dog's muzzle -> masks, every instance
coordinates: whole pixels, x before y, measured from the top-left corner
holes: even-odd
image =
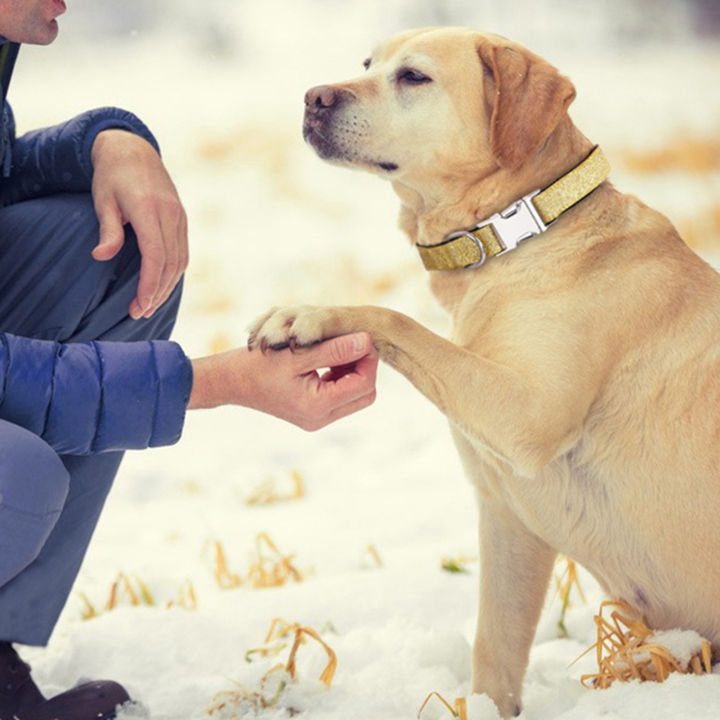
[[[305,112],[303,130],[303,138],[313,146],[320,155],[325,158],[334,156],[338,153],[331,139],[332,134],[331,125],[334,113],[355,96],[347,90],[326,85],[320,85],[312,88],[305,93]]]

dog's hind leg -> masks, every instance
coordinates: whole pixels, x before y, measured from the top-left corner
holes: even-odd
[[[503,503],[487,499],[480,502],[480,550],[481,562],[480,603],[473,655],[473,693],[488,693],[504,718],[516,716],[522,711],[522,684],[533,639],[554,563],[555,551],[528,530]]]

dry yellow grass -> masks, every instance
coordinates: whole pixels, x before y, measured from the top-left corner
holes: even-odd
[[[229,589],[248,586],[255,589],[281,586],[292,580],[301,583],[304,579],[304,575],[293,564],[294,555],[286,555],[281,552],[269,536],[265,532],[256,536],[254,552],[248,571],[244,577],[237,573],[230,571],[223,546],[220,541],[214,541],[215,555],[214,575],[218,586],[222,589]]]
[[[419,710],[417,716],[419,720],[423,712],[433,697],[436,697],[444,705],[454,718],[458,718],[460,720],[468,720],[467,711],[467,702],[465,698],[457,698],[452,705],[440,694],[437,692],[431,692],[426,698]]]
[[[267,505],[298,500],[306,497],[305,482],[303,476],[298,470],[293,470],[290,475],[291,487],[288,489],[279,488],[276,479],[271,479],[265,480],[255,488],[245,500],[245,504],[250,506]]]
[[[603,603],[594,619],[597,627],[597,641],[588,651],[595,649],[599,672],[581,676],[581,682],[587,687],[605,689],[617,681],[625,682],[633,680],[663,682],[671,673],[696,674],[711,673],[713,648],[707,640],[702,640],[700,650],[685,664],[675,657],[667,647],[653,640],[654,633],[629,605],[620,601],[608,601]],[[610,608],[614,608],[609,613],[609,619],[603,615]]]
[[[453,557],[446,557],[441,560],[441,569],[447,572],[454,573],[469,573],[468,564],[477,562],[477,557],[464,555],[458,555]]]
[[[278,126],[248,122],[224,133],[216,133],[211,140],[205,140],[198,145],[197,154],[200,160],[207,164],[218,165],[231,165],[257,174],[264,184],[268,184],[274,197],[301,203],[311,207],[325,214],[337,217],[347,213],[346,207],[328,200],[327,194],[316,192],[301,180],[295,154],[303,149],[294,127]]]
[[[657,148],[643,150],[625,150],[617,154],[620,160],[632,172],[648,174],[660,172],[675,171],[698,174],[704,174],[720,170],[720,137],[703,137],[684,132],[675,133],[673,141]]]
[[[272,708],[276,706],[283,691],[287,686],[287,680],[285,675],[280,673],[282,665],[271,668],[263,677],[260,683],[260,689],[256,691],[251,691],[235,681],[232,682],[238,689],[220,691],[212,698],[210,706],[206,709],[206,714],[210,716],[228,709],[245,706],[257,712],[268,708]],[[287,709],[291,716],[297,713],[292,708]],[[238,717],[234,715],[230,720]]]
[[[104,612],[112,611],[122,604],[128,605],[133,607],[146,606],[154,607],[158,605],[147,584],[138,578],[132,579],[125,574],[121,572],[112,584],[107,601],[101,609],[97,608],[83,592],[79,594],[84,606],[81,614],[82,620],[88,620],[97,617]],[[166,610],[177,607],[193,610],[197,608],[197,598],[192,583],[188,580],[179,588],[177,599],[165,601]]]
[[[568,557],[563,555],[559,555],[556,562],[556,570],[559,565],[565,565],[564,569],[560,574],[556,573],[554,577],[556,586],[557,595],[561,600],[561,614],[557,624],[560,637],[564,638],[568,637],[568,633],[565,623],[565,617],[568,608],[572,606],[571,599],[571,595],[574,588],[578,597],[583,604],[587,603],[585,595],[579,580],[576,562]]]
[[[245,658],[246,662],[251,662],[254,656],[258,655],[262,657],[273,657],[279,654],[287,647],[288,643],[285,639],[294,632],[299,626],[297,623],[291,624],[280,618],[275,618],[272,622],[263,642],[260,647],[248,649],[245,654]]]
[[[366,549],[361,559],[361,566],[363,569],[367,569],[371,567],[376,568],[381,568],[385,566],[378,550],[374,544],[369,544]]]
[[[256,537],[255,552],[255,557],[250,567],[246,581],[254,588],[261,588],[282,586],[291,579],[299,583],[304,579],[302,574],[293,564],[294,555],[286,555],[281,552],[266,533],[261,533]],[[270,551],[268,556],[264,551]]]
[[[288,297],[297,302],[300,296],[305,302],[307,291],[302,289],[307,285],[312,287],[310,301],[324,304],[344,302],[354,304],[383,301],[388,294],[414,277],[418,266],[412,261],[397,263],[381,271],[371,271],[359,264],[353,256],[345,254],[335,254],[326,258],[314,258],[303,263],[299,275],[303,280],[303,288],[298,284],[290,285]]]
[[[229,569],[223,545],[220,541],[213,542],[215,550],[214,569],[214,575],[218,586],[222,589],[231,589],[239,587],[243,582],[240,574],[232,573]]]
[[[236,682],[236,690],[222,691],[214,696],[206,713],[211,715],[229,708],[246,706],[256,711],[277,706],[284,689],[298,678],[297,661],[298,650],[307,638],[314,640],[323,648],[328,657],[328,662],[318,678],[330,689],[337,667],[337,655],[314,629],[297,623],[289,623],[277,617],[272,622],[262,647],[250,649],[245,654],[246,661],[250,662],[254,656],[269,657],[276,656],[291,644],[291,648],[285,663],[279,663],[270,668],[261,679],[259,690],[251,691]],[[290,715],[297,714],[293,708],[285,708]]]
[[[710,135],[702,136],[685,131],[680,131],[674,134],[673,139],[662,146],[643,150],[627,149],[614,153],[619,165],[636,174],[647,175],[673,172],[701,178],[707,183],[707,191],[702,193],[699,198],[694,196],[694,202],[691,214],[674,218],[681,237],[692,247],[700,250],[717,248],[720,244],[720,204],[713,201],[717,196],[717,184],[720,179],[720,135]],[[683,186],[682,180],[678,180],[678,192],[687,194],[688,188]]]
[[[192,583],[188,579],[180,588],[177,600],[170,600],[166,602],[166,609],[171,609],[177,607],[193,610],[197,608],[197,597]]]

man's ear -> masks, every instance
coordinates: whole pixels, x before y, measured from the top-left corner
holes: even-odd
[[[487,103],[492,105],[490,125],[490,140],[492,152],[500,166],[511,170],[520,167],[525,161],[550,135],[566,112],[576,93],[573,84],[550,64],[538,57],[515,49],[483,42],[478,48],[478,53],[486,71],[485,89]]]

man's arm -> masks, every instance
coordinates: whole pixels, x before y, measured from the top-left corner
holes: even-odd
[[[107,107],[90,110],[62,123],[49,127],[30,131],[15,139],[15,119],[10,107],[6,102],[3,133],[6,137],[7,146],[0,189],[0,205],[4,206],[25,200],[62,192],[91,192],[93,176],[92,151],[95,140],[101,132],[111,129],[122,129],[144,139],[159,153],[159,148],[156,139],[144,123],[132,113],[118,108]]]
[[[142,257],[138,292],[127,310],[132,318],[149,317],[166,301],[182,275],[188,262],[187,218],[176,190],[161,160],[156,140],[144,123],[132,113],[117,108],[107,107],[89,111],[59,125],[29,132],[15,140],[12,113],[8,104],[3,134],[7,139],[2,183],[0,183],[0,206],[61,192],[91,192],[100,225],[98,244],[92,255],[97,261],[106,261],[115,256],[125,242],[124,224],[129,223],[135,232]]]
[[[176,342],[166,341],[61,343],[2,334],[0,338],[0,418],[23,427],[41,437],[60,454],[83,455],[114,450],[137,449],[175,443],[180,436],[192,382],[192,366]]]
[[[227,404],[242,405],[270,413],[311,431],[373,403],[378,358],[369,335],[364,333],[336,338],[295,354],[286,351],[264,355],[243,349],[190,361],[176,343],[169,341],[64,343],[18,337],[10,334],[0,334],[0,418],[21,426],[43,438],[57,453],[76,455],[168,445],[177,441],[181,434],[186,410]],[[322,377],[316,371],[331,367]]]
[[[378,357],[369,333],[359,333],[337,337],[309,348],[267,353],[241,349],[193,360],[194,381],[187,409],[208,408],[224,404],[237,404],[257,409],[283,419],[309,431],[317,430],[338,419],[369,406],[375,400],[375,385]],[[317,372],[322,368],[329,368],[322,373]]]
[[[124,223],[129,223],[133,227],[142,259],[137,293],[129,308],[129,313],[132,318],[150,317],[168,298],[187,267],[189,257],[187,218],[175,187],[157,152],[140,136],[121,129],[106,129],[95,137],[90,155],[93,168],[92,192],[95,209],[100,225],[99,242],[92,254],[97,261],[110,260],[119,252],[125,241]]]

